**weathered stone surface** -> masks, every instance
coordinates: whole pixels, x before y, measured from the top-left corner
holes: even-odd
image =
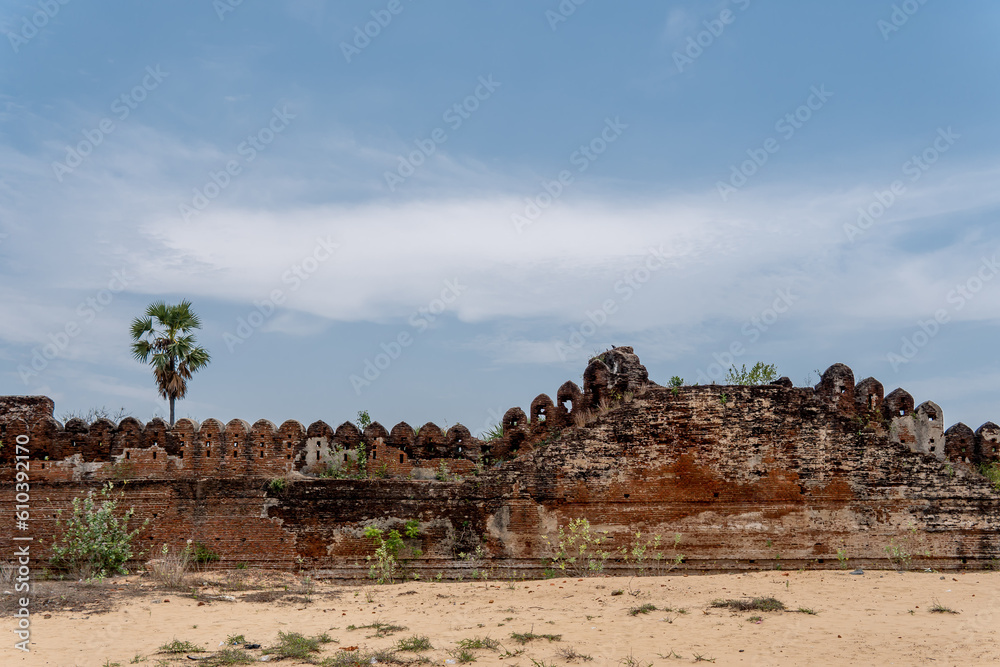
[[[755,387],[694,386],[669,389],[652,383],[631,348],[614,348],[588,366],[582,391],[570,381],[558,389],[555,404],[543,393],[532,400],[528,414],[514,407],[503,416],[504,436],[484,443],[459,424],[444,431],[430,422],[415,432],[403,422],[389,431],[373,423],[362,433],[348,422],[334,430],[324,422],[285,424],[180,420],[172,430],[159,420],[60,424],[52,418],[52,401],[43,397],[0,397],[0,503],[15,504],[16,453],[30,476],[31,534],[39,548],[34,557],[44,559],[55,530],[55,512],[106,481],[124,481],[125,501],[151,522],[139,537],[148,549],[197,539],[221,555],[223,565],[304,566],[337,576],[358,576],[372,547],[362,534],[369,524],[401,529],[408,519],[418,520],[422,535],[409,544],[424,553],[411,567],[430,573],[472,566],[454,557],[484,545],[486,557],[526,572],[540,572],[550,548],[542,539],[575,518],[588,518],[593,530],[607,530],[611,548],[627,546],[636,532],[663,535],[668,546],[679,533],[685,568],[709,570],[786,567],[836,567],[841,548],[860,566],[885,565],[889,540],[908,540],[920,566],[941,568],[984,567],[1000,556],[1000,496],[972,465],[996,460],[1000,429],[990,421],[975,432],[960,423],[945,431],[942,408],[927,400],[915,409],[912,397],[899,388],[882,399],[882,384],[870,377],[855,385],[853,371],[841,363],[829,368],[816,388],[795,388],[784,382]],[[348,460],[365,443],[367,479],[326,479],[315,476],[331,459]],[[12,532],[0,533],[0,548],[13,552]],[[608,570],[624,566],[612,559]]]

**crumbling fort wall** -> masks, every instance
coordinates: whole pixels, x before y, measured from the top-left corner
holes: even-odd
[[[56,531],[56,511],[70,508],[71,500],[110,481],[121,489],[137,520],[150,519],[138,538],[147,553],[195,539],[222,557],[218,564],[310,569],[335,576],[360,576],[373,549],[363,530],[371,525],[400,529],[406,520],[419,521],[421,536],[407,541],[423,555],[409,563],[409,572],[427,575],[493,565],[539,574],[552,547],[544,539],[575,518],[587,518],[593,531],[608,531],[609,569],[628,567],[615,549],[629,546],[637,533],[663,536],[663,558],[684,554],[680,568],[707,570],[789,567],[836,567],[847,555],[851,564],[886,565],[889,544],[906,549],[920,566],[942,568],[992,568],[1000,558],[1000,496],[975,466],[999,460],[1000,427],[990,421],[975,431],[961,423],[944,430],[943,410],[930,400],[915,407],[913,397],[900,388],[885,396],[882,384],[871,377],[856,383],[851,369],[839,363],[827,370],[816,387],[796,388],[785,377],[769,386],[703,386],[668,388],[654,384],[630,347],[611,349],[586,366],[582,387],[568,381],[551,397],[539,394],[525,411],[513,407],[503,416],[503,437],[487,442],[476,438],[461,424],[444,430],[429,422],[417,430],[402,422],[389,430],[374,422],[362,432],[352,424],[243,422],[179,420],[171,430],[162,420],[59,424],[53,417],[53,402],[46,397],[0,397],[0,502],[11,508],[18,502],[17,471],[28,472],[33,556],[44,559]],[[17,529],[0,532],[0,543],[12,554]],[[320,476],[340,461],[351,474]]]

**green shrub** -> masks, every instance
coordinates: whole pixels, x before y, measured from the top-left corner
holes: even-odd
[[[979,472],[991,482],[998,491],[1000,491],[1000,463],[996,462],[984,463],[979,465]]]
[[[589,521],[585,518],[570,520],[566,531],[560,526],[558,530],[558,539],[555,545],[555,553],[550,560],[551,568],[564,571],[568,571],[575,576],[581,576],[600,573],[609,554],[599,548],[607,539],[607,531],[603,531],[599,534],[591,534]],[[543,536],[543,540],[551,544],[548,536]]]
[[[730,369],[725,379],[726,384],[731,385],[747,385],[751,386],[765,384],[769,383],[777,379],[778,375],[774,364],[765,364],[762,362],[758,362],[748,371],[745,364],[738,370],[734,364]]]
[[[201,542],[195,542],[193,548],[193,560],[199,564],[206,564],[218,561],[220,560],[220,556]]]
[[[376,548],[374,555],[366,556],[366,560],[370,563],[369,577],[379,583],[393,583],[400,569],[399,560],[400,550],[405,546],[400,531],[393,529],[385,537],[382,530],[375,526],[369,526],[365,531],[364,535],[373,541]]]
[[[129,531],[128,524],[136,510],[130,507],[122,513],[118,510],[123,493],[112,494],[113,484],[109,482],[96,494],[89,492],[85,498],[74,498],[72,502],[72,514],[63,522],[61,510],[57,511],[57,536],[52,547],[52,563],[59,567],[65,567],[76,575],[86,578],[101,578],[112,575],[126,573],[125,564],[133,557],[132,542],[143,527],[148,524],[148,519],[138,528]]]

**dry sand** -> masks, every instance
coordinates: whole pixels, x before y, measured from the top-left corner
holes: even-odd
[[[0,664],[96,667],[107,664],[175,665],[197,664],[183,655],[158,654],[158,647],[174,639],[187,640],[214,652],[229,635],[244,635],[248,641],[272,646],[280,631],[316,635],[326,632],[336,641],[325,644],[317,662],[355,645],[361,650],[390,647],[403,638],[426,634],[434,648],[421,654],[399,653],[409,661],[425,655],[433,664],[445,664],[459,639],[488,637],[501,641],[502,650],[473,650],[477,665],[630,665],[673,665],[697,662],[697,655],[717,665],[991,665],[1000,663],[1000,572],[950,573],[868,571],[862,576],[841,571],[801,572],[770,571],[757,573],[629,578],[561,578],[545,581],[456,583],[418,582],[368,587],[320,582],[305,585],[290,575],[253,586],[251,575],[214,575],[215,587],[200,586],[196,595],[158,590],[146,578],[129,577],[86,589],[77,584],[42,583],[38,588],[32,614],[30,655],[14,649],[13,621],[6,607]],[[710,606],[714,599],[774,596],[788,607],[786,612],[735,612]],[[374,629],[347,629],[377,622],[401,625],[406,628],[387,637],[374,637]],[[519,645],[510,633],[562,636],[557,642],[541,639]],[[593,659],[569,661],[559,653],[568,648]],[[648,603],[658,610],[632,616],[628,610]],[[956,614],[931,612],[935,603],[954,610]],[[208,577],[193,575],[191,580],[201,585]],[[307,664],[284,659],[282,665]],[[111,611],[94,612],[95,604]]]

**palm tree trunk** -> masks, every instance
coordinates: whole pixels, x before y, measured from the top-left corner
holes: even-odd
[[[175,415],[175,399],[172,395],[169,400],[170,411],[169,420],[169,424],[172,429],[174,425]]]

